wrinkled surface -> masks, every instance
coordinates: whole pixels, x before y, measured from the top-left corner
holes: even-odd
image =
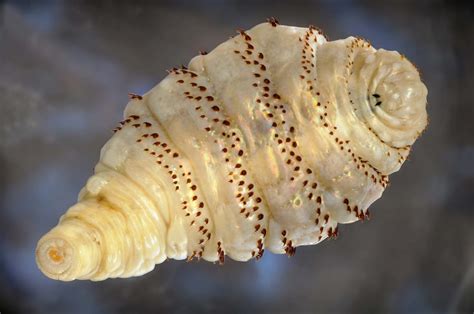
[[[143,96],[133,95],[125,110],[124,119],[114,130],[114,134],[101,150],[100,161],[80,194],[78,202],[63,215],[58,225],[39,240],[36,255],[39,268],[50,278],[68,281],[78,279],[102,280],[107,278],[141,276],[166,259],[201,259],[224,264],[226,255],[239,262],[262,258],[265,251],[293,256],[297,247],[315,244],[338,235],[338,224],[370,219],[369,206],[380,197],[388,182],[388,175],[398,170],[408,156],[411,146],[427,125],[426,103],[427,91],[415,67],[396,51],[376,50],[366,41],[353,37],[328,42],[319,29],[279,25],[274,19],[245,31],[221,44],[210,52],[193,58],[188,67],[174,68],[166,78]],[[266,160],[274,160],[270,168]]]
[[[208,34],[203,42],[183,28],[181,37],[160,34],[158,24],[178,21],[177,8],[155,7],[140,10],[140,6],[112,8],[65,7],[47,11],[54,16],[60,12],[66,16],[47,24],[42,23],[47,17],[41,9],[18,8],[14,11],[4,11],[8,45],[2,45],[2,53],[10,60],[2,72],[2,105],[10,108],[2,118],[2,156],[5,160],[3,229],[7,236],[2,241],[3,274],[7,285],[2,292],[6,300],[19,295],[24,302],[12,304],[8,308],[46,309],[52,306],[59,310],[74,307],[82,310],[113,311],[140,308],[145,311],[159,308],[176,311],[222,309],[232,303],[235,310],[285,310],[308,311],[315,308],[324,310],[445,311],[453,302],[465,310],[470,310],[472,252],[469,233],[472,220],[468,189],[471,176],[468,112],[469,94],[468,66],[456,44],[469,28],[459,16],[453,20],[453,11],[436,8],[364,8],[357,5],[346,7],[348,14],[334,15],[335,7],[307,5],[296,17],[286,6],[268,14],[262,5],[256,8],[236,7],[229,11],[251,14],[249,20],[222,22],[204,9],[182,9],[195,25],[201,25],[194,31]],[[267,255],[265,260],[248,265],[229,262],[222,268],[205,263],[190,265],[167,263],[149,277],[133,280],[126,286],[115,281],[94,285],[79,282],[69,286],[49,282],[37,271],[31,254],[38,236],[54,224],[64,208],[69,205],[91,172],[90,166],[97,160],[97,151],[109,136],[104,127],[111,129],[120,118],[126,92],[144,92],[157,83],[156,75],[175,63],[176,58],[185,61],[195,54],[191,50],[208,49],[232,33],[233,25],[250,26],[274,13],[287,24],[319,23],[332,39],[358,34],[370,39],[375,46],[402,50],[421,70],[430,92],[429,107],[432,125],[415,147],[415,152],[400,174],[394,176],[383,200],[379,201],[373,211],[374,219],[362,227],[346,226],[337,241],[326,242],[317,249],[300,249],[294,258]],[[117,25],[125,18],[143,21],[143,14],[155,15],[149,32],[170,41],[168,45],[136,51],[136,42],[151,48],[161,41],[144,40],[143,23],[132,23],[126,31],[117,32]],[[225,292],[224,286],[234,287],[232,292]],[[289,295],[299,302],[289,304]],[[158,60],[149,66],[144,60]],[[415,12],[423,12],[423,16],[414,17]],[[69,27],[73,22],[78,32]],[[359,244],[360,250],[351,250]]]

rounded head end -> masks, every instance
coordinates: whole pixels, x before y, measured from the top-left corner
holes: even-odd
[[[62,279],[68,272],[70,270],[73,263],[75,253],[73,248],[64,238],[49,238],[38,243],[36,254],[36,259],[39,269],[48,277],[54,279]]]
[[[91,279],[98,270],[100,265],[101,257],[100,245],[93,230],[78,221],[73,219],[68,221],[63,221],[40,239],[37,246],[36,253],[36,261],[39,268],[47,277],[58,280],[67,281],[78,279]]]

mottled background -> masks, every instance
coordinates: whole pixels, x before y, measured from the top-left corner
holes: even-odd
[[[303,313],[307,312],[416,313],[474,312],[474,154],[473,127],[474,15],[472,7],[435,1],[366,1],[276,2],[272,1],[208,1],[181,2],[60,1],[0,2],[0,312],[51,313],[76,312],[80,313],[148,312],[161,313],[214,312]],[[209,50],[235,33],[235,28],[249,28],[271,16],[277,16],[283,24],[304,26],[314,24],[322,28],[331,40],[357,34],[370,40],[375,47],[399,50],[417,65],[429,90],[428,105],[430,124],[401,171],[391,177],[391,184],[383,198],[373,205],[371,221],[341,226],[339,240],[326,241],[316,247],[298,248],[295,258],[266,254],[260,262],[239,263],[228,260],[223,267],[204,262],[167,262],[148,275],[139,278],[110,280],[98,283],[86,282],[61,283],[46,279],[36,267],[33,255],[37,239],[56,223],[63,211],[72,204],[96,163],[101,146],[112,135],[111,130],[121,118],[128,92],[143,93],[159,82],[166,74],[165,69],[187,62],[200,50]]]

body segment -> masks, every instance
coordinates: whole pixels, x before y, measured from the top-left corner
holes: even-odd
[[[293,255],[297,246],[315,244],[338,233],[338,223],[349,223],[367,217],[369,205],[381,196],[388,183],[388,175],[398,170],[408,155],[411,146],[426,125],[426,91],[414,66],[398,53],[375,49],[362,39],[350,38],[329,42],[317,29],[280,26],[273,21],[255,27],[225,42],[208,54],[195,57],[187,68],[173,69],[163,81],[143,96],[134,96],[126,107],[124,120],[103,148],[94,174],[80,193],[78,202],[61,219],[59,225],[40,240],[37,252],[38,265],[47,276],[63,280],[83,279],[100,280],[108,278],[137,276],[147,272],[167,258],[182,259],[202,258],[212,262],[224,262],[225,256],[241,261],[262,257],[264,250]],[[89,236],[78,241],[77,231],[81,230]]]

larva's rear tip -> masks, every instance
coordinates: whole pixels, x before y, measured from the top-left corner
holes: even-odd
[[[43,274],[52,279],[61,280],[73,280],[73,278],[67,278],[67,275],[73,263],[74,257],[74,251],[72,246],[65,240],[61,238],[51,238],[44,240],[40,240],[37,247],[36,254],[36,261],[39,268],[43,273]]]

